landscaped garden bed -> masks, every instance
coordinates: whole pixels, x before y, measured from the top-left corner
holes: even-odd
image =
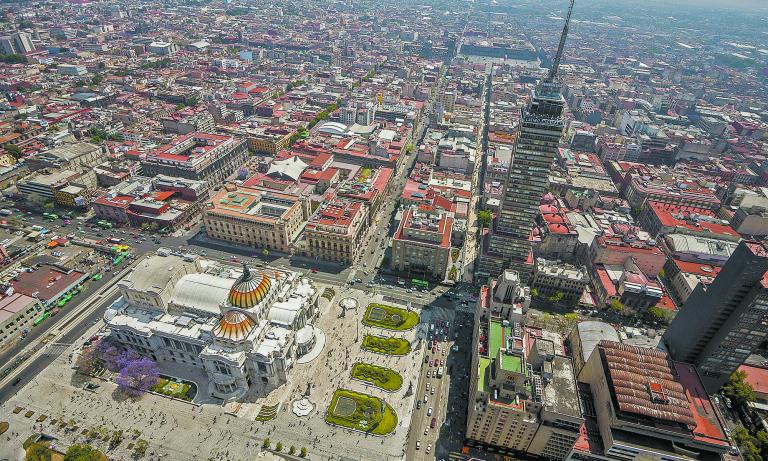
[[[400,356],[408,354],[410,351],[410,344],[407,340],[400,338],[392,338],[368,335],[363,338],[362,347],[363,349],[382,354],[389,355],[395,355]]]
[[[351,375],[355,379],[360,380],[382,389],[386,391],[393,392],[398,390],[402,387],[403,379],[401,375],[393,370],[387,368],[365,363],[355,363],[352,368]]]
[[[190,401],[195,397],[197,391],[194,383],[166,376],[161,376],[157,383],[150,389],[153,391],[165,395],[183,400]]]
[[[419,322],[419,315],[415,312],[400,308],[376,303],[372,303],[367,306],[362,322],[364,325],[382,328],[390,330],[403,331],[414,328]]]
[[[326,416],[326,422],[375,435],[387,435],[394,431],[397,425],[398,418],[392,407],[387,403],[376,397],[344,389],[337,389],[334,394]]]

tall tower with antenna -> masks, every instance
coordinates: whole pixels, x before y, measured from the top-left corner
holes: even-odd
[[[564,126],[564,101],[558,76],[558,71],[563,54],[574,4],[571,0],[557,51],[548,75],[533,91],[527,107],[522,110],[515,145],[506,178],[504,193],[492,232],[481,255],[476,275],[495,277],[508,267],[517,270],[523,283],[528,281],[533,265],[531,235],[538,212],[541,199],[548,189],[548,180],[552,164],[558,149]]]

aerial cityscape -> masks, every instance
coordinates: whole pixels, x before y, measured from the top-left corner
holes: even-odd
[[[254,460],[491,461],[768,461],[768,4],[758,0],[445,0],[295,0],[4,0],[0,2],[0,427],[0,461]]]

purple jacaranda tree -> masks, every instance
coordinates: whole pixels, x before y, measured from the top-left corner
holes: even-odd
[[[156,363],[147,357],[141,357],[125,362],[116,380],[119,390],[133,397],[137,397],[143,394],[158,382],[159,378],[159,371]]]
[[[128,348],[124,351],[118,356],[116,360],[117,368],[121,370],[128,364],[141,358],[141,355],[133,349]]]
[[[110,371],[115,372],[120,371],[120,367],[118,360],[122,354],[120,349],[107,341],[103,340],[96,346],[96,351],[102,362],[104,367]]]

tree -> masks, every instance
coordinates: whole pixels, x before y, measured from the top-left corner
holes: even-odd
[[[140,439],[135,443],[134,450],[137,454],[144,455],[146,452],[148,448],[148,443],[145,439]]]
[[[98,85],[102,82],[104,78],[102,75],[98,74],[97,74],[93,76],[91,80],[91,85]]]
[[[77,360],[76,364],[79,372],[86,374],[92,374],[94,373],[103,367],[103,362],[100,356],[97,352],[97,347],[92,346],[83,350]]]
[[[265,247],[262,251],[262,253],[264,257],[268,257],[269,255],[269,250],[266,248]]]
[[[674,313],[666,309],[656,306],[654,306],[648,309],[648,314],[653,320],[668,323],[673,319]]]
[[[738,426],[734,431],[734,438],[737,444],[741,448],[742,456],[747,461],[762,461],[762,457],[758,445],[759,441],[742,426]]]
[[[561,291],[557,291],[557,292],[548,298],[550,302],[556,303],[560,302],[564,297],[565,296],[563,292]]]
[[[448,278],[452,281],[456,281],[457,279],[457,271],[456,266],[452,266],[449,272]]]
[[[482,228],[485,228],[490,226],[492,219],[492,215],[491,211],[487,210],[482,210],[477,213],[477,218]]]
[[[619,313],[623,312],[624,308],[624,304],[619,301],[619,300],[615,298],[611,300],[610,305],[612,309]]]
[[[531,288],[530,290],[530,294],[532,298],[536,298],[538,295],[538,290],[535,288]]]
[[[99,461],[103,460],[101,452],[86,444],[75,444],[68,448],[63,459],[65,461]]]
[[[23,150],[16,145],[11,143],[8,143],[3,146],[4,150],[9,154],[15,158],[17,160],[23,156]]]
[[[296,447],[293,445],[291,445],[288,453],[292,455],[295,454],[296,450]]]
[[[666,277],[666,273],[663,267],[662,270],[661,268],[658,274],[658,277],[663,279],[664,278]]]
[[[276,445],[275,450],[279,452],[282,451],[283,447],[283,443],[282,442],[278,442]]]
[[[107,341],[101,340],[96,347],[96,352],[101,360],[105,368],[112,372],[117,372],[120,368],[118,364],[118,360],[121,354],[119,349]]]
[[[269,449],[270,445],[270,439],[268,438],[263,439],[262,448],[267,449]]]
[[[756,395],[751,385],[746,381],[747,373],[742,370],[737,370],[731,374],[729,382],[724,385],[722,390],[725,395],[741,405],[749,402],[754,402],[756,398]]]
[[[45,447],[37,444],[33,444],[27,448],[25,457],[25,461],[51,461],[51,454],[50,450]]]
[[[299,457],[304,458],[307,456],[307,449],[304,447],[303,446],[300,450]]]
[[[159,371],[156,363],[147,357],[141,357],[141,358],[124,363],[116,380],[118,385],[118,389],[128,395],[137,397],[143,394],[156,384],[159,379]]]

